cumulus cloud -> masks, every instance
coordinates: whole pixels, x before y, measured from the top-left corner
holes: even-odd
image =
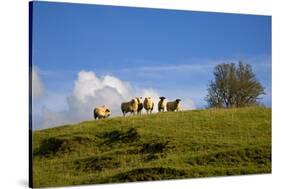
[[[193,101],[194,100],[192,100],[189,98],[183,98],[181,102],[181,108],[184,110],[191,110],[196,109],[195,105]]]
[[[75,83],[74,87],[73,92],[67,99],[68,104],[69,106],[69,110],[73,116],[77,118],[77,120],[88,119],[92,118],[92,113],[93,107],[104,105],[110,106],[114,115],[120,115],[120,103],[125,100],[131,99],[134,95],[134,90],[128,82],[125,82],[116,77],[109,75],[98,77],[94,72],[88,71],[79,71],[77,80],[73,83]]]
[[[106,105],[110,107],[112,112],[112,116],[116,116],[121,115],[120,106],[121,102],[128,101],[137,96],[151,96],[156,103],[158,101],[159,95],[157,91],[153,89],[149,88],[146,89],[133,87],[130,83],[122,80],[112,75],[98,76],[92,71],[79,71],[77,78],[74,82],[74,87],[71,94],[69,94],[66,98],[68,109],[63,111],[54,111],[49,108],[45,106],[42,107],[40,114],[34,117],[33,124],[35,129],[39,129],[51,127],[59,125],[72,123],[90,119],[93,119],[93,108],[102,105]]]
[[[35,98],[42,96],[44,92],[44,89],[43,84],[39,75],[38,70],[39,72],[38,68],[33,66],[32,69],[32,97]]]
[[[40,113],[34,113],[33,123],[34,129],[40,129],[52,127],[59,125],[74,123],[86,120],[93,119],[93,109],[98,106],[105,105],[110,106],[112,113],[112,117],[121,115],[120,104],[125,101],[129,101],[137,96],[141,96],[143,97],[148,96],[152,97],[155,104],[154,112],[158,111],[157,110],[157,103],[159,99],[159,93],[155,90],[151,88],[138,88],[134,87],[128,82],[122,80],[114,76],[110,75],[101,76],[97,76],[95,72],[89,71],[80,71],[77,76],[77,78],[74,82],[74,86],[72,92],[66,98],[66,102],[69,109],[61,111],[56,111],[52,110],[43,103],[44,105],[41,109]],[[188,99],[182,99],[182,109],[195,109],[194,104],[192,100]],[[59,102],[53,102],[55,104]],[[42,82],[41,87],[43,88]]]

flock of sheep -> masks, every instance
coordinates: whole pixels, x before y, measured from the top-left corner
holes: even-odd
[[[154,107],[154,103],[151,97],[145,97],[144,101],[142,103],[142,97],[136,97],[130,101],[121,103],[121,110],[125,118],[126,113],[130,113],[134,115],[137,113],[137,114],[141,114],[141,112],[143,108],[146,110],[147,114],[152,112]],[[160,101],[158,103],[158,112],[164,112],[165,110],[174,112],[175,111],[179,111],[181,99],[176,99],[175,101],[165,102],[166,97],[159,97]],[[103,106],[96,107],[93,112],[95,120],[96,119],[106,118],[110,116],[111,112],[108,106],[102,105]]]

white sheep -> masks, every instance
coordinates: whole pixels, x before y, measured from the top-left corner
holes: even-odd
[[[154,105],[154,104],[151,97],[145,97],[145,99],[143,103],[144,108],[147,112],[148,114],[149,112],[152,113]]]
[[[166,104],[164,100],[167,98],[164,97],[159,97],[160,101],[158,103],[158,112],[164,112],[165,110],[165,108]]]
[[[135,116],[135,114],[138,110],[138,103],[137,99],[132,99],[131,101],[127,102],[125,102],[121,103],[121,110],[125,118],[126,113],[128,113],[129,112],[134,114]]]
[[[105,105],[101,105],[103,106],[96,107],[93,112],[95,121],[97,118],[99,119],[104,118],[105,118],[109,117],[111,113],[110,109],[106,106]]]
[[[142,97],[136,97],[136,98],[138,102],[138,108],[137,113],[140,115],[143,108]]]
[[[168,112],[169,111],[174,111],[172,112],[176,111],[179,111],[180,107],[180,104],[179,104],[181,100],[182,99],[176,99],[175,101],[167,102],[166,107]]]

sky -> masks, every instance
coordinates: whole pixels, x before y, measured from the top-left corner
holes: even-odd
[[[212,72],[215,65],[222,63],[235,63],[240,60],[251,65],[257,78],[265,88],[266,95],[261,96],[261,102],[271,108],[271,16],[264,16],[201,12],[172,10],[141,8],[46,2],[34,2],[33,7],[32,66],[32,87],[33,129],[42,129],[64,124],[76,123],[85,120],[93,119],[92,111],[94,107],[105,104],[112,109],[112,117],[121,115],[120,106],[121,102],[130,100],[136,96],[150,96],[158,103],[158,96],[165,96],[169,100],[182,98],[182,109],[197,109],[204,108],[208,105],[204,99],[207,93],[207,86],[213,77]]]

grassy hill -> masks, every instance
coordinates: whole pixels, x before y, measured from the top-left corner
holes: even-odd
[[[216,109],[185,111],[174,113],[165,112],[149,115],[122,117],[92,121],[87,121],[74,125],[69,125],[33,132],[33,163],[34,187],[57,186],[121,182],[188,178],[214,176],[271,173],[271,109],[260,107],[249,107],[236,109]]]

